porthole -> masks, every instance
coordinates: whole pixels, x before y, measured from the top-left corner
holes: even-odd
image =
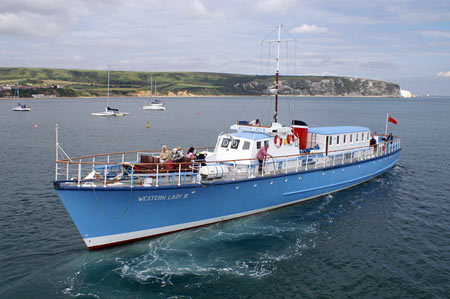
[[[239,188],[239,186],[236,186],[235,189],[238,190]]]

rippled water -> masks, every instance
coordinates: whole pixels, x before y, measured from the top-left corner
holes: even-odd
[[[226,98],[188,98],[166,99],[167,112],[139,111],[142,99],[112,99],[112,105],[132,114],[122,118],[95,118],[89,113],[104,110],[104,101],[100,99],[28,100],[32,113],[11,112],[11,101],[0,101],[1,160],[3,165],[0,199],[0,298],[210,298],[241,297],[260,298],[345,297],[450,298],[450,207],[449,160],[450,99],[298,98],[295,102],[290,98],[281,100],[280,118],[285,124],[293,117],[307,122],[310,126],[329,125],[362,125],[383,133],[386,113],[391,113],[400,123],[389,130],[403,138],[399,164],[388,173],[357,187],[297,205],[240,219],[94,252],[88,251],[51,185],[54,174],[55,123],[60,125],[60,142],[70,156],[137,149],[157,149],[162,145],[209,146],[214,144],[218,133],[226,130],[236,119],[260,119],[270,121],[271,99],[262,97]]]

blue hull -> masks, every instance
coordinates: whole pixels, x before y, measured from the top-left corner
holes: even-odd
[[[177,186],[146,187],[142,186],[126,187],[78,187],[55,183],[55,189],[88,247],[93,249],[209,224],[249,215],[293,204],[354,186],[371,179],[387,171],[397,163],[400,149],[391,154],[350,164],[272,176],[259,177],[251,179]]]

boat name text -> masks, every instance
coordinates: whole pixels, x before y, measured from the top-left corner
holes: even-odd
[[[177,193],[179,194],[165,195],[151,195],[139,196],[138,200],[139,202],[152,201],[174,200],[180,199],[184,199],[188,198],[189,194],[187,193]]]

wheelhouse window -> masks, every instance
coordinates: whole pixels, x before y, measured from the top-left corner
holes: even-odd
[[[364,133],[361,133],[361,141],[364,141]]]
[[[329,145],[332,146],[332,140],[333,140],[332,136],[327,137],[329,138]]]
[[[250,142],[246,141],[245,140],[242,148],[244,150],[249,150],[250,146]]]
[[[259,140],[256,144],[257,149],[260,149],[261,147],[261,143]]]
[[[264,145],[269,145],[269,140],[265,140],[264,143]]]
[[[338,134],[336,144],[339,145],[340,143],[340,137]]]
[[[366,140],[369,140],[369,132],[367,132],[367,135],[366,138],[367,136]]]
[[[230,142],[231,139],[229,138],[223,138],[222,140],[221,147],[226,148],[229,146]]]
[[[240,141],[239,139],[233,139],[231,142],[231,144],[230,148],[233,149],[237,149],[239,145]]]
[[[349,142],[352,143],[353,143],[353,134],[348,135],[351,136],[348,138],[350,138]]]
[[[357,134],[359,133],[355,134],[356,140],[355,140],[357,144],[358,142],[358,138],[359,134]]]
[[[348,136],[344,134],[343,139],[343,144],[346,144],[346,136]]]

